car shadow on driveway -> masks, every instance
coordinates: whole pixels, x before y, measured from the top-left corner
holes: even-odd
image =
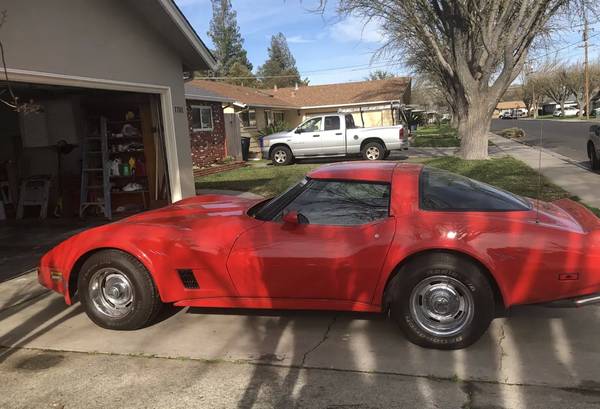
[[[195,308],[188,310],[187,314],[239,316],[245,323],[244,328],[253,341],[256,355],[250,362],[258,363],[239,403],[238,408],[251,407],[261,400],[262,393],[267,390],[269,396],[277,396],[268,403],[275,407],[295,407],[314,398],[322,386],[312,380],[312,370],[332,369],[367,375],[361,388],[366,397],[376,387],[378,376],[393,374],[398,376],[398,382],[406,381],[406,376],[418,379],[417,401],[444,402],[444,395],[438,391],[437,384],[442,379],[458,382],[466,395],[475,397],[477,393],[476,381],[486,382],[486,394],[491,392],[498,396],[499,407],[532,407],[536,405],[526,393],[506,395],[506,385],[531,385],[557,387],[598,394],[600,385],[595,379],[596,367],[591,358],[597,354],[595,340],[600,334],[598,326],[584,325],[593,317],[595,323],[600,315],[600,309],[592,307],[585,310],[565,310],[531,306],[514,308],[505,317],[496,319],[481,340],[467,349],[455,351],[430,350],[413,345],[406,340],[395,323],[381,314],[309,311],[269,311],[237,309],[233,310]],[[368,405],[368,398],[363,401],[343,402],[348,405]],[[281,366],[287,367],[290,362],[285,376],[281,376]],[[396,396],[398,403],[404,398]]]

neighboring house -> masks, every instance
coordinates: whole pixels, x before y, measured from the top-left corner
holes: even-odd
[[[320,114],[335,112],[352,113],[357,124],[366,127],[393,125],[399,122],[397,113],[400,106],[410,104],[411,94],[411,78],[397,77],[392,79],[308,86],[276,89],[268,91],[274,97],[298,108],[296,121],[289,124],[295,126],[307,117]]]
[[[4,0],[0,8],[7,11],[7,18],[0,32],[6,58],[7,73],[12,89],[22,103],[19,113],[0,103],[0,179],[7,177],[14,203],[17,199],[20,181],[33,175],[46,174],[52,179],[50,214],[59,194],[65,207],[63,215],[77,214],[81,181],[82,145],[84,140],[103,133],[100,118],[107,118],[110,161],[120,158],[121,163],[134,163],[138,171],[135,176],[111,177],[114,209],[136,209],[141,206],[154,207],[195,194],[183,73],[214,68],[215,60],[172,0],[52,0]],[[63,140],[73,149],[57,157],[57,147]],[[136,128],[138,134],[128,140],[124,128],[125,123]],[[123,187],[134,180],[141,188],[132,193]],[[1,98],[8,101],[9,92],[3,92]],[[134,208],[131,202],[135,196],[138,202]],[[0,73],[4,79],[4,69],[0,68]],[[1,89],[7,88],[3,80]]]
[[[241,136],[256,136],[270,124],[280,122],[294,128],[309,116],[325,113],[335,113],[339,112],[352,113],[357,124],[365,127],[393,125],[398,123],[398,109],[403,105],[410,104],[411,88],[411,79],[401,77],[387,80],[296,87],[267,90],[234,85],[216,81],[198,80],[189,81],[185,86],[198,94],[213,94],[233,102],[224,104],[225,115],[235,113],[239,118],[241,129]],[[254,137],[251,148],[256,151],[258,146]]]
[[[226,124],[224,110],[224,106],[232,104],[236,101],[213,92],[196,88],[186,84],[185,89],[191,146],[191,151],[194,168],[203,168],[224,160],[227,156],[240,157],[240,147],[228,145],[228,139],[226,133]],[[230,131],[229,140],[233,136]],[[239,139],[236,140],[239,146]]]
[[[498,117],[499,115],[505,111],[506,111],[514,109],[527,109],[526,104],[521,100],[514,100],[512,101],[502,101],[498,103],[494,111],[494,117]]]

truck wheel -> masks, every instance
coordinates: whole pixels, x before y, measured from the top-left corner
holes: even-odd
[[[384,159],[385,149],[380,143],[376,142],[370,142],[365,144],[361,152],[363,159],[368,160],[379,160]]]
[[[390,156],[391,152],[392,151],[387,150],[384,155],[384,159],[386,159]]]
[[[278,146],[273,149],[271,153],[271,159],[274,166],[283,166],[292,164],[293,160],[293,156],[291,150],[286,146]]]

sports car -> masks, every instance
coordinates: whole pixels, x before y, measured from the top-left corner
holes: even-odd
[[[397,322],[410,341],[425,347],[444,349],[464,348],[480,338],[492,320],[514,305],[555,302],[567,306],[579,306],[600,301],[600,220],[582,206],[568,199],[548,203],[522,197],[476,181],[428,166],[383,161],[340,163],[322,166],[277,197],[264,200],[252,200],[222,195],[198,196],[83,232],[59,244],[42,258],[39,269],[40,283],[64,295],[67,304],[80,300],[90,319],[106,329],[131,330],[150,325],[163,305],[230,308],[361,311],[384,313]]]

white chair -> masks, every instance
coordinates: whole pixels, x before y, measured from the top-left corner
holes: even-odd
[[[41,176],[33,176],[23,181],[21,187],[17,212],[17,218],[22,220],[25,206],[40,206],[40,218],[45,220],[47,214],[50,186],[50,177],[43,175]]]

